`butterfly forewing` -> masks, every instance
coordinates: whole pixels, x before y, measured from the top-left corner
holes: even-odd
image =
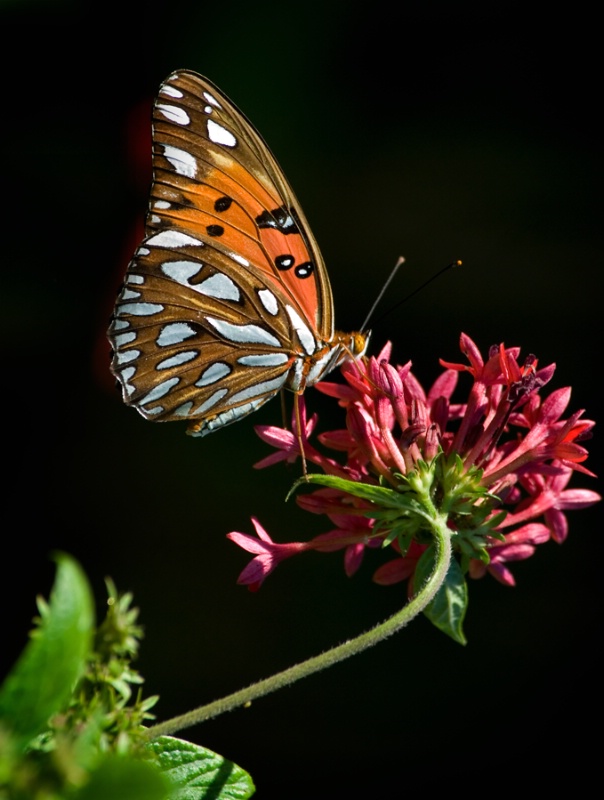
[[[154,109],[153,130],[153,157],[154,183],[147,225],[150,229],[168,227],[189,230],[200,238],[212,238],[265,273],[267,279],[281,286],[324,341],[333,337],[333,305],[330,287],[322,257],[292,190],[266,144],[246,117],[212,84],[194,73],[182,71],[171,75],[161,87]]]
[[[179,70],[162,83],[153,113],[153,181],[145,237],[130,263],[109,332],[114,352],[111,369],[122,384],[123,399],[147,418],[159,420],[189,419],[199,435],[234,421],[263,404],[285,386],[299,392],[335,365],[343,350],[334,340],[332,296],[325,266],[299,206],[279,166],[254,127],[214,85],[195,73]]]

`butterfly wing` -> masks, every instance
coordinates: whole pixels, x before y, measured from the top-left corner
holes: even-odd
[[[122,384],[123,399],[150,420],[197,420],[196,429],[201,435],[257,409],[285,385],[297,385],[289,374],[333,338],[333,303],[325,265],[295,196],[266,144],[248,120],[213,84],[191,71],[176,71],[162,84],[153,111],[153,180],[145,237],[129,265],[123,289],[119,295],[109,333],[114,352],[111,369]]]

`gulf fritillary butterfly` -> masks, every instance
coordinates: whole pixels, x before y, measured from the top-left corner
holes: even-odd
[[[129,265],[108,333],[113,350],[111,368],[121,385],[123,400],[150,421],[189,420],[188,434],[199,437],[236,421],[260,407],[284,387],[299,394],[347,358],[364,354],[368,334],[334,332],[332,294],[324,261],[300,207],[284,175],[261,136],[241,112],[211,82],[192,71],[180,70],[170,75],[161,86],[153,110],[153,178],[144,239]]]

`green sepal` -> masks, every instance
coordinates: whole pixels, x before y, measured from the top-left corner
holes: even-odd
[[[76,682],[84,672],[93,634],[94,618],[93,598],[86,576],[77,562],[66,554],[55,555],[58,567],[48,605],[43,599],[38,601],[40,617],[28,643],[0,689],[0,720],[12,733],[15,740],[23,746],[46,729],[50,717],[66,708]]]
[[[316,473],[311,473],[295,481],[287,496],[287,500],[300,486],[312,483],[336,489],[377,504],[383,507],[398,508],[401,494],[393,490],[372,484],[353,481],[335,476]]]
[[[390,520],[396,520],[402,513],[417,515],[427,519],[427,514],[423,505],[414,497],[412,492],[407,492],[370,484],[343,479],[336,476],[313,473],[299,479],[295,482],[287,496],[287,499],[300,486],[312,483],[339,490],[374,504],[380,509],[377,514],[368,509],[366,515],[377,519]]]
[[[426,607],[423,613],[435,626],[460,644],[465,645],[467,641],[462,628],[468,604],[468,589],[463,573],[456,559],[452,557],[445,580],[433,599]],[[424,552],[418,561],[414,577],[414,587],[416,593],[434,570],[434,546],[430,545]]]
[[[161,736],[147,743],[146,749],[150,757],[170,783],[172,787],[167,800],[203,800],[211,797],[214,800],[246,800],[254,794],[255,788],[250,775],[237,765],[212,751],[184,740],[168,736]]]

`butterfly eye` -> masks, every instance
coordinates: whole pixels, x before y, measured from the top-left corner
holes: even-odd
[[[356,357],[363,356],[367,349],[371,332],[369,331],[365,333],[358,332],[352,333],[352,354]]]

